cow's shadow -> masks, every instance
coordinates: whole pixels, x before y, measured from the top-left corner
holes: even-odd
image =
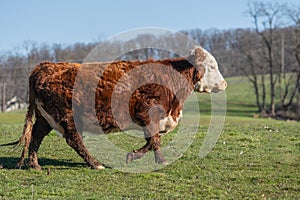
[[[56,169],[65,169],[76,168],[87,167],[87,165],[86,164],[82,162],[82,163],[71,161],[65,160],[61,160],[45,158],[39,158],[39,164],[41,165],[42,169],[46,167],[50,166]],[[19,160],[19,158],[17,157],[0,157],[0,167],[3,169],[18,169],[16,166]],[[27,165],[26,167],[27,160],[26,158],[24,166],[23,165],[22,169],[28,169]]]

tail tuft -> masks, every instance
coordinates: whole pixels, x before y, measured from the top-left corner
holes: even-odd
[[[13,143],[11,144],[16,143],[16,145],[22,145],[24,142],[22,153],[18,163],[17,166],[19,168],[23,165],[27,151],[29,147],[31,140],[33,123],[32,118],[33,118],[34,110],[34,102],[30,100],[29,105],[25,119],[25,122],[23,130],[22,135],[18,141],[16,142],[11,142]]]

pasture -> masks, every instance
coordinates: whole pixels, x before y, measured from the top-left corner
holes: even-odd
[[[14,168],[22,150],[9,147],[0,147],[0,180],[1,184],[0,193],[0,199],[297,199],[300,195],[300,123],[289,121],[278,121],[271,119],[252,118],[256,110],[253,92],[250,84],[244,78],[232,78],[228,80],[227,99],[227,113],[224,128],[220,137],[213,150],[204,158],[199,158],[199,151],[208,128],[210,119],[210,95],[199,95],[201,116],[198,130],[192,144],[184,154],[175,162],[162,169],[147,173],[125,173],[112,168],[98,171],[89,169],[84,162],[66,143],[64,139],[51,132],[42,143],[39,153],[40,163],[44,170],[40,171]],[[15,141],[21,135],[25,111],[0,114],[0,144]],[[128,140],[123,148],[130,150],[142,145],[145,141],[132,142],[128,136],[121,134],[109,136],[116,143]],[[197,125],[199,121],[194,121],[192,113],[182,113],[191,119],[191,124]],[[172,134],[162,139],[164,143],[171,138]],[[193,109],[186,105],[187,109]]]

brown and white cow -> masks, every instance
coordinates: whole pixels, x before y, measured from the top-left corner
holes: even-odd
[[[128,163],[143,156],[147,152],[153,150],[155,157],[155,163],[167,164],[160,150],[161,139],[161,135],[173,130],[177,125],[182,113],[183,104],[186,99],[193,91],[200,92],[218,92],[226,89],[227,84],[218,69],[218,65],[214,57],[208,52],[202,48],[197,46],[191,52],[187,58],[182,58],[159,60],[137,61],[118,61],[107,63],[90,63],[93,74],[97,74],[97,70],[102,70],[101,75],[95,76],[98,83],[95,91],[94,102],[98,126],[100,126],[104,133],[108,133],[117,130],[125,130],[127,125],[125,122],[117,123],[113,115],[112,104],[112,97],[115,93],[122,94],[122,87],[118,87],[119,93],[114,91],[118,84],[125,75],[140,66],[149,65],[153,70],[157,66],[159,78],[167,80],[177,88],[167,88],[163,84],[151,83],[152,73],[140,71],[141,75],[141,80],[149,80],[148,83],[137,88],[130,95],[129,104],[124,107],[130,110],[127,111],[123,110],[122,105],[117,105],[119,116],[122,120],[122,115],[129,114],[132,121],[137,124],[143,127],[146,143],[144,146],[139,149],[127,154],[126,162]],[[85,161],[91,168],[100,169],[105,167],[93,157],[88,151],[83,142],[80,128],[75,125],[74,106],[80,107],[88,103],[80,101],[80,98],[74,97],[74,87],[76,76],[83,65],[72,63],[59,63],[43,62],[36,66],[32,72],[29,80],[30,94],[29,105],[25,120],[25,123],[22,135],[18,141],[10,144],[24,144],[23,150],[17,167],[22,167],[25,157],[28,150],[29,158],[28,166],[37,169],[41,169],[38,160],[37,152],[44,137],[53,129],[59,131],[66,140],[67,144],[71,146]],[[175,70],[182,76],[186,83],[183,81],[176,80],[167,73],[163,72],[164,68]],[[126,87],[130,88],[130,81],[124,78]],[[81,75],[87,79],[94,79],[86,75]],[[31,119],[35,116],[35,122]]]

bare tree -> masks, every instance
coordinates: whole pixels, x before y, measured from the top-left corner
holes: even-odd
[[[295,60],[297,64],[294,69],[294,71],[296,74],[296,81],[294,89],[292,93],[292,96],[288,104],[289,107],[291,105],[293,100],[292,98],[295,96],[297,96],[297,109],[298,119],[300,119],[300,72],[300,7],[293,7],[295,8],[288,9],[288,15],[292,22],[292,28],[291,26],[292,31],[292,35],[293,41],[292,50]]]
[[[281,20],[283,15],[282,11],[284,11],[287,5],[272,2],[268,3],[255,1],[248,3],[248,11],[249,15],[253,18],[256,32],[260,37],[264,45],[265,51],[262,52],[262,55],[265,61],[266,66],[268,70],[269,79],[270,85],[270,106],[269,111],[271,116],[275,116],[276,93],[275,89],[276,83],[275,72],[276,68],[274,54],[275,49],[274,45],[275,35],[275,30],[281,26],[283,22]]]

